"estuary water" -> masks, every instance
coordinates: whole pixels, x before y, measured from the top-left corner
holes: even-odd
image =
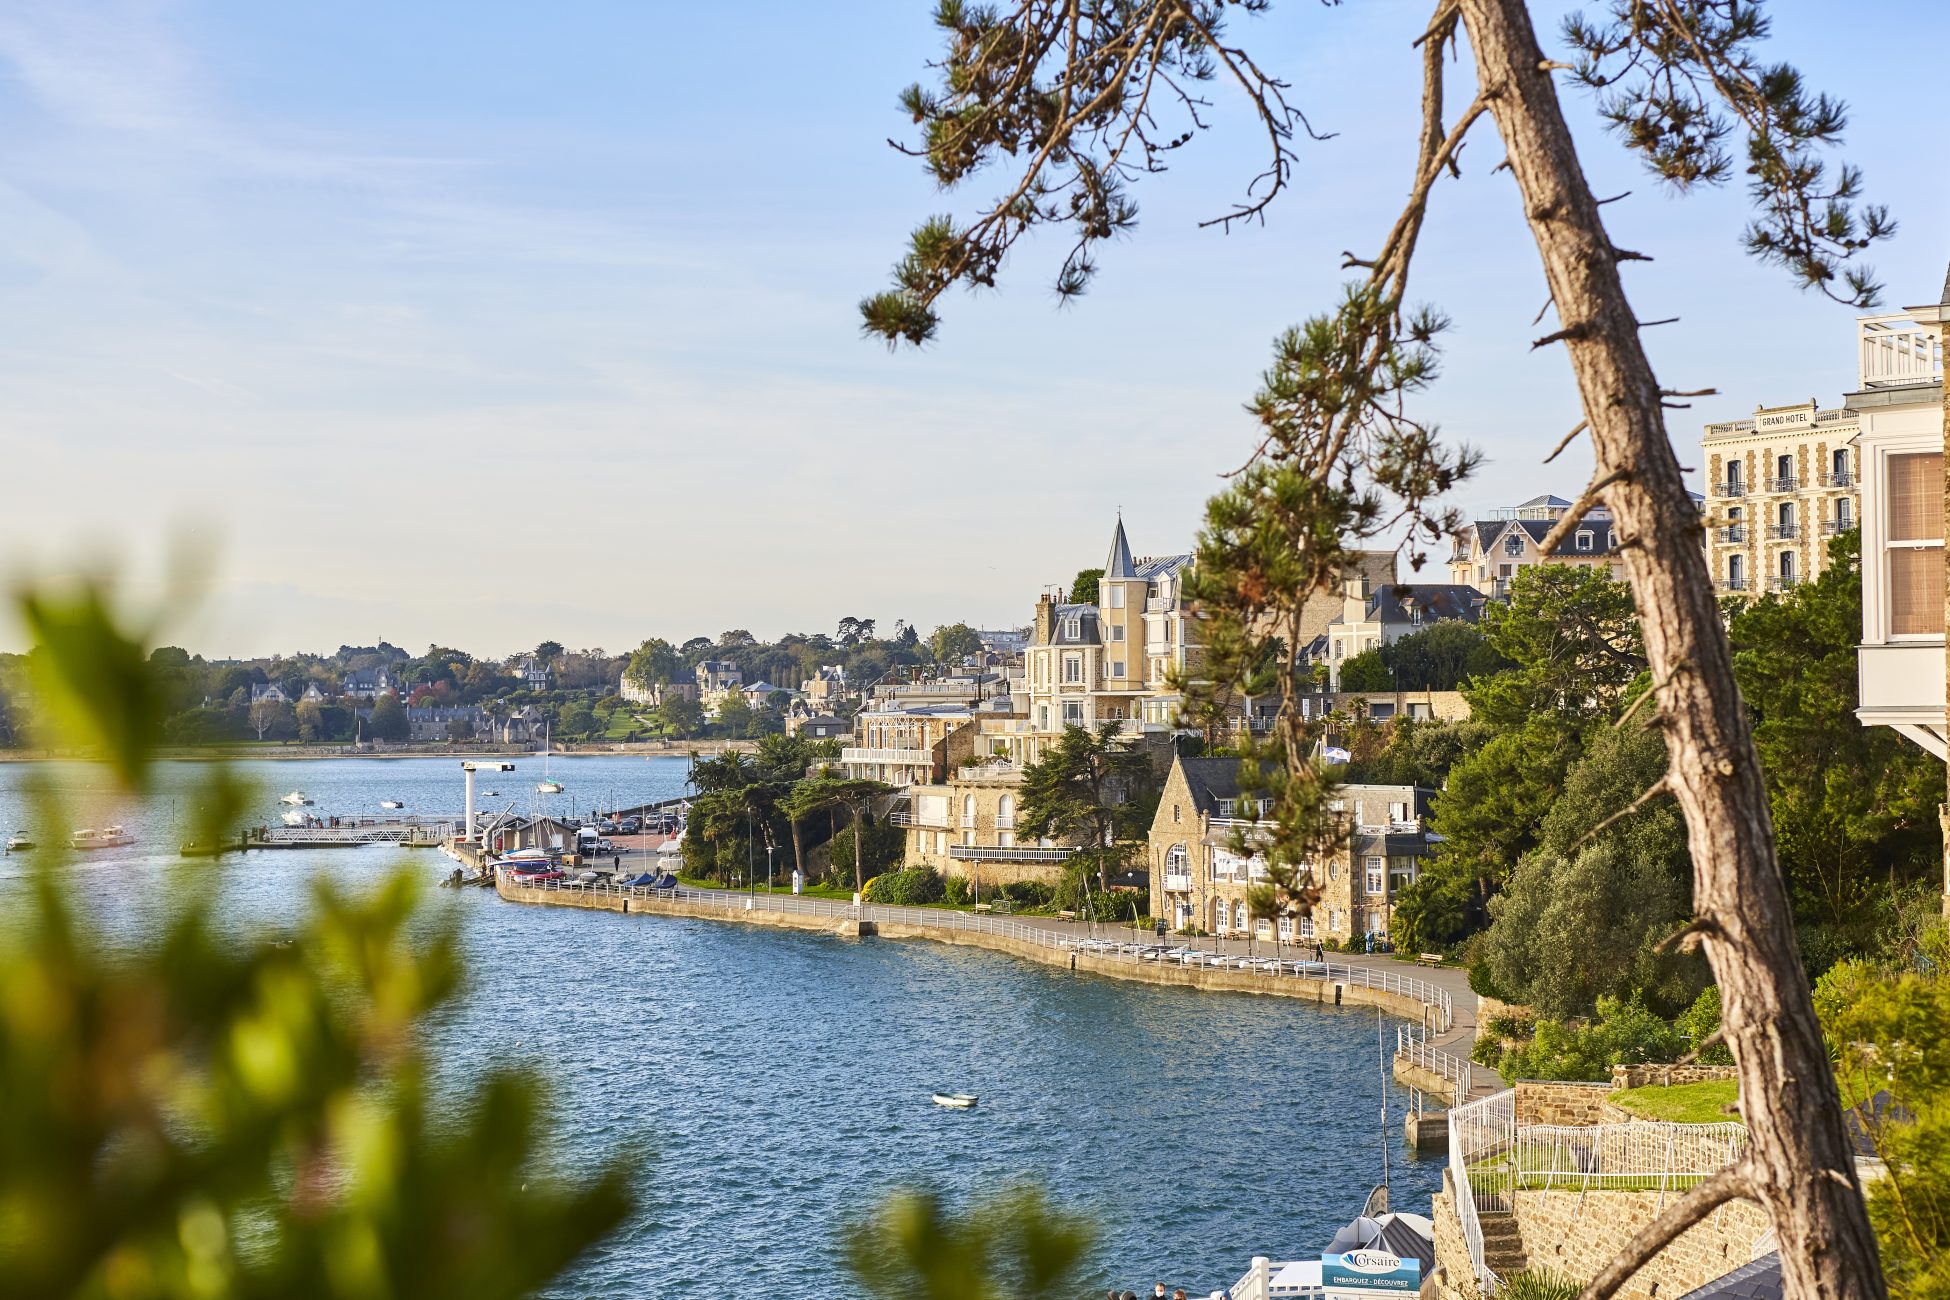
[[[1201,1295],[1237,1280],[1252,1256],[1313,1257],[1381,1176],[1383,1092],[1396,1207],[1425,1213],[1441,1164],[1405,1153],[1398,1138],[1406,1092],[1385,1080],[1376,1029],[1394,1038],[1375,1010],[1132,984],[1063,972],[993,953],[926,942],[859,941],[711,922],[510,905],[483,890],[428,890],[429,913],[459,913],[468,967],[467,991],[428,1033],[444,1082],[456,1090],[493,1062],[527,1062],[549,1079],[557,1127],[550,1156],[566,1170],[592,1170],[624,1147],[645,1150],[636,1219],[548,1293],[560,1297],[835,1297],[855,1294],[838,1261],[835,1231],[896,1186],[930,1186],[964,1199],[1033,1179],[1098,1228],[1085,1296],[1114,1285],[1148,1295],[1154,1280]],[[218,894],[227,923],[277,927],[304,906],[306,880],[323,871],[356,886],[405,868],[435,878],[454,866],[444,854],[390,846],[234,855],[216,863],[179,858],[171,812],[192,807],[199,764],[168,764],[164,797],[145,813],[111,805],[106,778],[88,767],[0,764],[0,831],[28,830],[24,784],[37,771],[82,809],[77,825],[122,821],[139,845],[90,855],[66,868],[104,929],[125,934],[152,930],[188,886]],[[462,786],[455,759],[343,760],[242,763],[260,792],[261,822],[277,824],[279,795],[295,788],[315,797],[315,813],[377,815],[385,798],[423,814],[458,813]],[[550,773],[569,788],[550,808],[628,805],[684,793],[683,758],[555,757]],[[481,806],[529,808],[542,764],[522,757]],[[979,1109],[952,1113],[929,1103],[934,1089],[980,1093]],[[0,863],[0,886],[27,871],[19,858]]]

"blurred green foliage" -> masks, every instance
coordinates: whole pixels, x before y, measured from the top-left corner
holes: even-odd
[[[65,813],[45,780],[28,778],[42,828],[32,874],[0,939],[0,1287],[11,1298],[330,1297],[334,1300],[528,1295],[618,1225],[630,1210],[627,1157],[583,1183],[554,1178],[536,1163],[542,1112],[538,1081],[517,1069],[491,1070],[465,1099],[430,1096],[419,1025],[457,990],[461,975],[452,930],[413,927],[417,888],[403,875],[361,899],[319,883],[309,912],[289,934],[236,938],[215,921],[206,888],[185,889],[182,910],[159,932],[113,946],[95,936],[63,887]],[[23,595],[18,608],[38,647],[29,658],[43,716],[58,727],[57,742],[96,754],[127,797],[148,795],[165,710],[141,640],[119,629],[107,588]],[[204,845],[223,839],[243,806],[244,789],[221,768],[210,769],[194,835]]]
[[[898,1193],[888,1199],[873,1216],[845,1231],[844,1246],[848,1264],[870,1295],[890,1300],[1032,1300],[1076,1294],[1079,1267],[1093,1237],[1086,1222],[1051,1206],[1034,1188],[1020,1188],[956,1214],[946,1209],[938,1196],[924,1192]]]

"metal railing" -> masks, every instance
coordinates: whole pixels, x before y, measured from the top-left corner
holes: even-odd
[[[1510,1186],[1494,1177],[1495,1161],[1508,1155],[1515,1142],[1515,1090],[1505,1090],[1479,1100],[1458,1105],[1449,1111],[1449,1165],[1454,1203],[1470,1258],[1480,1285],[1486,1294],[1500,1288],[1500,1280],[1486,1263],[1480,1215],[1484,1213],[1510,1214],[1515,1206]]]
[[[1453,1105],[1460,1105],[1467,1099],[1473,1083],[1473,1063],[1469,1060],[1431,1046],[1428,1042],[1427,1033],[1409,1025],[1397,1025],[1397,1059],[1449,1081],[1454,1087]]]
[[[1081,850],[1072,846],[1013,846],[956,844],[949,846],[949,855],[952,860],[1030,863],[1053,863],[1062,862]]]
[[[1140,967],[1147,964],[1224,969],[1277,984],[1298,979],[1389,993],[1420,1004],[1433,1032],[1443,1032],[1453,1025],[1453,1003],[1449,991],[1417,977],[1351,964],[1234,954],[1194,947],[1190,941],[1164,942],[1107,936],[1141,934],[1106,922],[1095,927],[1052,920],[1037,924],[945,908],[923,908],[851,902],[785,894],[761,894],[678,886],[668,889],[563,880],[523,880],[505,868],[496,867],[498,883],[524,891],[627,897],[633,910],[651,911],[673,902],[724,912],[729,917],[759,912],[903,925],[923,930],[989,934],[1063,952]]]
[[[1798,537],[1798,525],[1793,523],[1773,524],[1767,527],[1766,534],[1769,539],[1792,539]]]
[[[1737,543],[1746,541],[1748,536],[1747,528],[1743,525],[1733,525],[1716,529],[1716,539],[1722,543]]]
[[[903,810],[897,810],[888,815],[889,822],[895,826],[934,829],[949,829],[947,814],[924,814]]]
[[[1820,485],[1826,487],[1849,487],[1854,485],[1854,475],[1852,471],[1831,471],[1819,475]]]
[[[1508,1178],[1517,1190],[1548,1190],[1554,1187],[1668,1192],[1688,1188],[1739,1159],[1747,1148],[1746,1126],[1732,1122],[1700,1124],[1637,1121],[1580,1127],[1527,1125],[1516,1128]]]
[[[1824,520],[1821,525],[1821,532],[1825,535],[1837,535],[1849,531],[1855,527],[1855,521],[1849,518]]]
[[[1799,490],[1799,479],[1793,475],[1786,476],[1775,476],[1766,480],[1766,491],[1770,493],[1791,493]]]
[[[1711,495],[1718,497],[1741,497],[1747,494],[1744,480],[1728,480],[1711,484]]]

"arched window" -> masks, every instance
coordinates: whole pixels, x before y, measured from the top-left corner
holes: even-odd
[[[1743,590],[1745,585],[1744,556],[1736,554],[1728,557],[1727,564],[1727,577],[1729,589],[1734,590]]]
[[[1014,800],[1012,795],[1004,794],[999,797],[997,805],[997,822],[998,828],[1012,828],[1014,824]]]
[[[1216,899],[1211,902],[1212,916],[1211,930],[1216,934],[1224,934],[1228,932],[1229,908],[1225,901]]]
[[[1524,553],[1523,536],[1519,533],[1513,532],[1505,539],[1504,546],[1505,553],[1510,556],[1520,556]]]
[[[1792,586],[1795,581],[1795,556],[1793,551],[1782,551],[1779,556],[1779,574],[1780,584],[1784,587]]]
[[[962,808],[962,826],[969,827],[975,825],[976,815],[975,799],[973,795],[968,795],[964,797]]]
[[[1186,846],[1181,843],[1170,846],[1165,861],[1166,874],[1187,874],[1189,869],[1189,859]]]
[[[1235,923],[1234,927],[1237,931],[1244,932],[1248,929],[1247,904],[1242,900],[1235,904],[1234,913]]]

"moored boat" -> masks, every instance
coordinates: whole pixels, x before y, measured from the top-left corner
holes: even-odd
[[[284,804],[300,806],[311,805],[315,802],[312,798],[299,791],[295,790],[281,797],[280,802]]]
[[[390,799],[381,801],[381,808],[391,810],[399,810],[405,807],[403,801]]]
[[[933,1103],[942,1107],[956,1109],[973,1109],[978,1103],[978,1096],[974,1094],[937,1092],[931,1095]]]
[[[124,847],[134,844],[134,839],[121,825],[111,825],[100,829],[83,829],[75,831],[71,837],[71,847],[77,850],[91,850]]]
[[[5,844],[5,853],[23,852],[31,850],[35,847],[35,843],[30,837],[23,834],[14,834],[9,837]]]

